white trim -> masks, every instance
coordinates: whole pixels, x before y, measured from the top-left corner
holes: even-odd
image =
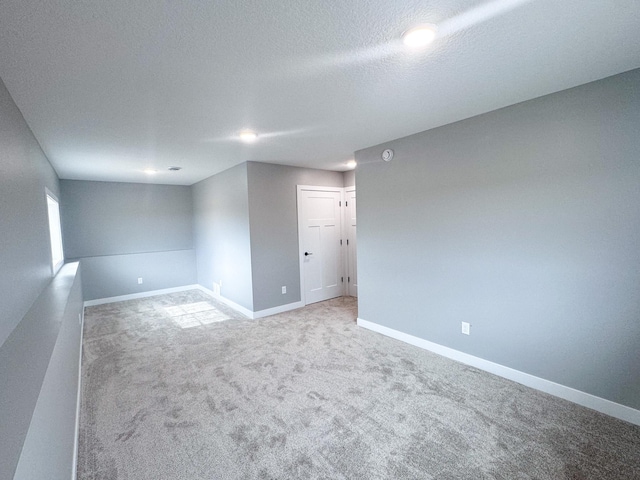
[[[299,256],[300,289],[302,306],[307,305],[304,272],[304,260],[302,232],[302,228],[305,215],[303,211],[302,191],[324,191],[340,193],[340,203],[344,202],[345,192],[345,188],[352,188],[350,187],[331,187],[303,185],[297,185],[296,203],[297,209],[297,220]],[[340,238],[344,238],[344,213],[342,208],[340,208]],[[340,250],[341,260],[342,276],[344,276],[345,263],[343,249]],[[342,289],[342,295],[345,296],[345,285],[343,282]]]
[[[347,244],[345,246],[343,257],[343,271],[348,280],[344,284],[344,296],[352,296],[352,284],[349,279],[352,277],[357,277],[357,265],[356,268],[356,274],[354,275],[350,268],[350,247],[348,241],[353,239],[349,238],[350,231],[349,226],[350,222],[348,202],[348,193],[357,191],[355,185],[354,186],[344,187],[343,198],[345,205],[343,216],[342,235],[347,239]],[[356,234],[356,243],[357,241],[357,232]],[[356,293],[355,297],[357,297],[357,289]]]
[[[538,377],[447,347],[362,319],[357,317],[357,325],[373,331],[463,363],[541,391],[564,399],[580,405],[614,417],[640,426],[640,411],[585,392]]]
[[[303,302],[299,301],[300,302],[296,302],[275,307],[254,312],[253,314],[255,319],[269,316],[301,308],[305,306]]]
[[[163,294],[172,293],[196,289],[208,294],[215,299],[225,304],[250,319],[257,319],[303,307],[304,303],[301,301],[257,311],[252,311],[220,295],[215,294],[214,292],[198,284],[184,286],[150,291],[86,301],[84,303],[84,307],[88,307],[93,306],[155,296]]]
[[[203,286],[198,284],[193,286],[193,287],[202,291],[208,294],[212,297],[218,301],[225,304],[240,313],[251,319],[254,319],[254,312],[226,298],[222,296],[217,294]]]
[[[84,307],[83,307],[80,320],[79,364],[78,365],[78,388],[77,397],[74,444],[73,459],[73,467],[72,480],[76,480],[77,479],[79,438],[79,434],[81,401],[82,375],[83,332],[84,328]]]
[[[55,194],[45,186],[45,203],[47,210],[47,219],[49,238],[49,252],[51,255],[51,267],[52,277],[55,277],[65,263],[63,238],[62,237],[62,229],[60,207],[60,202],[58,196]],[[49,198],[56,204],[57,210],[57,219],[55,233],[57,237],[58,233],[60,237],[61,258],[54,266],[53,261],[53,244],[51,236],[54,232],[52,230],[52,219],[49,213]]]
[[[304,213],[302,206],[302,192],[305,186],[297,185],[297,194],[296,198],[297,216],[298,244],[299,252],[298,258],[299,262],[299,272],[300,286],[301,302],[306,306],[306,292],[304,275],[302,245],[303,245],[302,236],[302,229]]]
[[[149,297],[164,294],[178,292],[202,288],[196,284],[192,285],[155,290],[125,295],[110,297],[86,301],[84,303],[84,307],[94,306],[99,305],[124,301],[129,300]]]
[[[302,301],[292,303],[274,307],[258,311],[252,311],[222,296],[217,294],[203,286],[199,285],[195,287],[214,298],[214,299],[223,303],[235,310],[251,319],[257,319],[304,307],[304,305]]]

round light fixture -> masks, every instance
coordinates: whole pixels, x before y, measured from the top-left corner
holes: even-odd
[[[435,39],[437,32],[437,26],[432,24],[423,24],[410,29],[406,31],[402,34],[402,40],[405,45],[411,48],[421,48],[425,47]]]
[[[386,149],[382,152],[381,157],[385,162],[388,162],[392,160],[394,156],[394,151],[391,149]]]
[[[157,173],[157,170],[149,168],[145,169],[143,171],[145,174],[152,175]]]
[[[257,133],[253,131],[249,130],[245,130],[240,132],[239,137],[241,141],[248,143],[254,142],[258,137]]]
[[[347,162],[346,166],[351,169],[355,168],[357,166],[357,162],[355,160],[351,160]]]

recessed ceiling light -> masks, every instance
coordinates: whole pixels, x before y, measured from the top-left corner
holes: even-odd
[[[143,172],[147,174],[152,175],[157,173],[157,170],[148,168],[146,169],[144,169]]]
[[[351,160],[347,162],[347,167],[351,169],[355,168],[357,166],[357,162],[355,160]]]
[[[423,24],[410,29],[406,31],[402,34],[402,40],[405,45],[411,48],[421,48],[426,46],[432,42],[435,39],[437,31],[437,26],[430,24]]]
[[[249,130],[245,130],[240,132],[239,137],[241,141],[248,143],[252,142],[256,140],[258,136],[256,132]]]

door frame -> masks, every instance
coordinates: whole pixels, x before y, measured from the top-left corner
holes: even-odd
[[[357,294],[352,296],[352,290],[354,287],[357,291],[357,286],[355,279],[357,276],[357,261],[355,267],[356,271],[354,275],[351,269],[350,246],[347,242],[344,252],[343,257],[344,272],[347,277],[347,282],[344,282],[344,295],[357,297]],[[350,220],[349,216],[348,195],[349,192],[356,192],[356,185],[344,187],[344,192],[343,199],[345,202],[345,208],[343,216],[344,223],[343,224],[343,236],[349,240],[354,240],[350,238],[350,230],[349,226]],[[357,229],[356,231],[356,252],[357,250]],[[349,281],[350,277],[354,279],[353,283]]]
[[[300,284],[301,302],[307,306],[304,269],[304,252],[302,234],[303,228],[304,212],[302,206],[302,191],[319,191],[340,192],[340,217],[339,221],[340,229],[340,238],[344,239],[344,219],[345,217],[343,208],[345,191],[345,187],[331,187],[303,185],[297,185],[297,204],[296,202],[298,221],[298,245],[299,249],[298,256],[299,262]],[[340,253],[341,276],[344,280],[344,251],[341,244]],[[345,283],[343,279],[341,291],[343,297],[345,290]]]

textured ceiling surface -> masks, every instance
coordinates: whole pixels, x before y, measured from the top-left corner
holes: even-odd
[[[640,67],[640,0],[425,0],[274,1],[218,0],[214,2],[138,0],[1,0],[0,5],[0,76],[61,178],[95,180],[191,184],[246,160],[342,170],[354,151],[536,97]],[[419,23],[438,24],[438,37],[425,51],[409,52],[400,43],[401,32]],[[248,127],[260,133],[259,141],[249,145],[238,142],[238,132]],[[142,169],[157,168],[158,174],[150,178]],[[181,172],[167,172],[169,165],[183,166]]]

